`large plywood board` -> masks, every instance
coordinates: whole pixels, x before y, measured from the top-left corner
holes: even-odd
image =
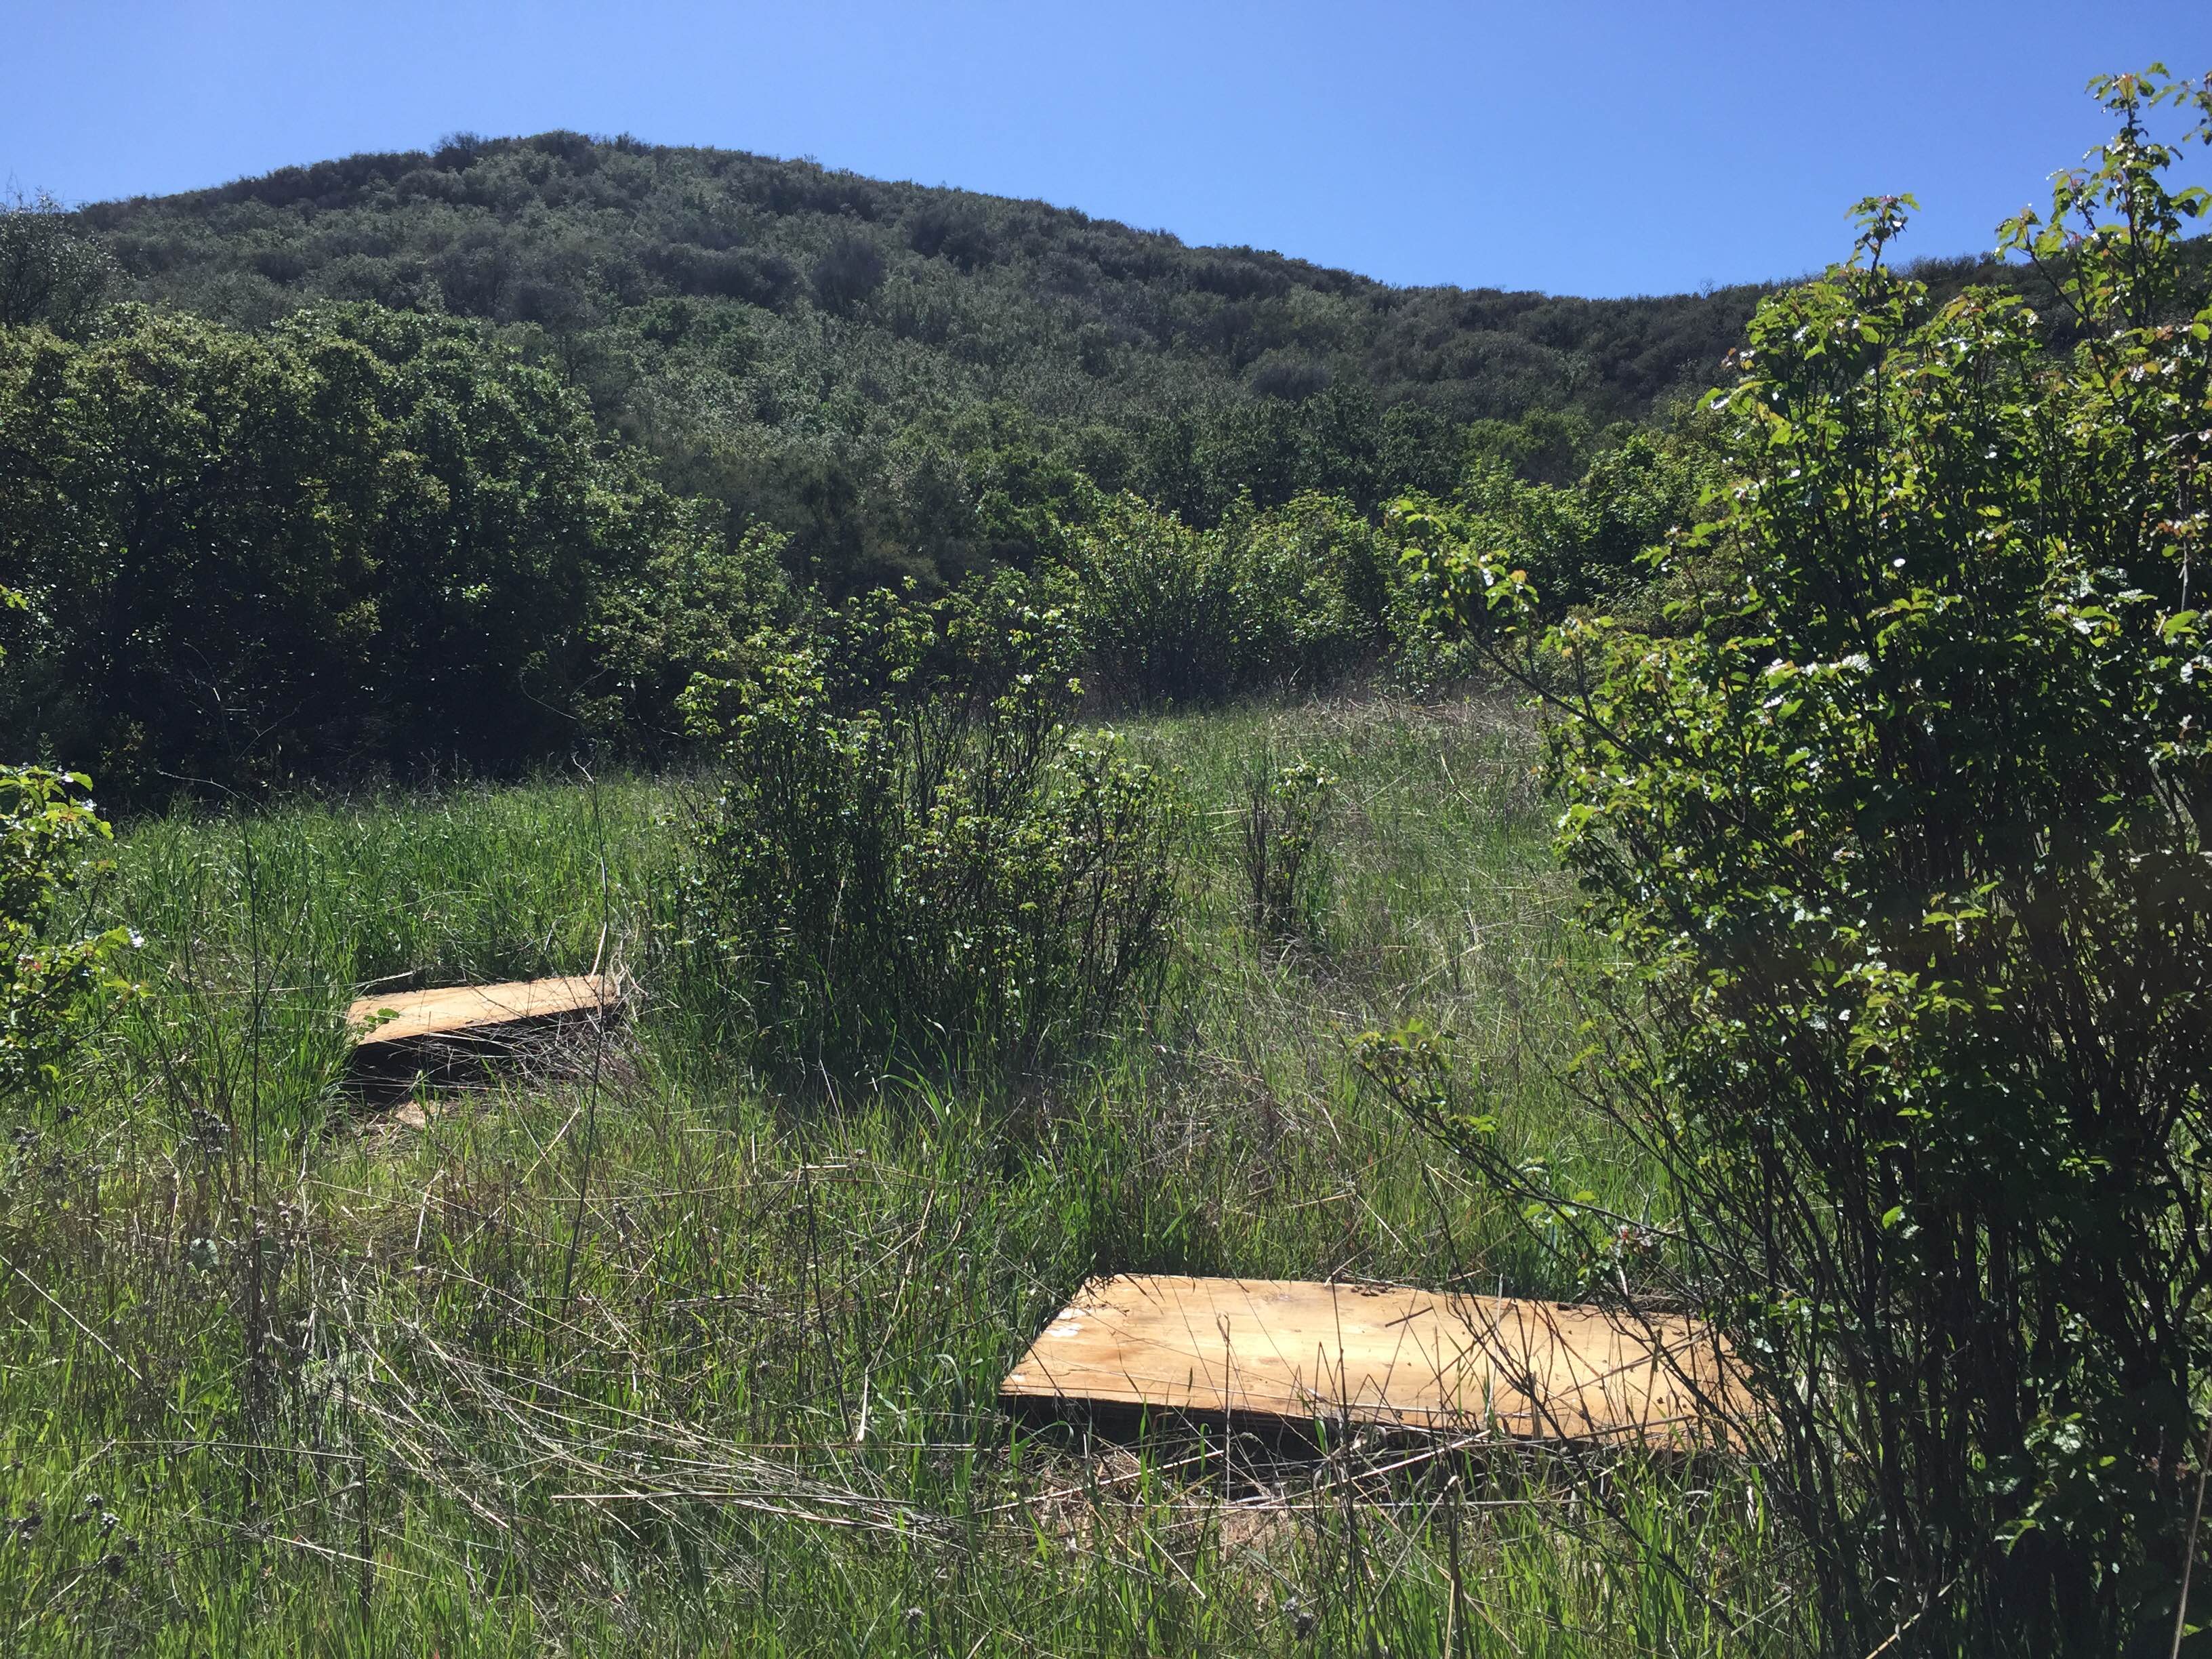
[[[1008,1404],[1148,1408],[1228,1418],[1463,1430],[1518,1439],[1628,1440],[1680,1447],[1721,1441],[1716,1403],[1742,1409],[1732,1369],[1713,1339],[1681,1316],[1619,1317],[1592,1308],[1388,1287],[1291,1281],[1124,1275],[1089,1280],[1013,1367],[1000,1390]]]
[[[351,1003],[346,1020],[359,1046],[398,1043],[428,1037],[487,1034],[515,1024],[603,1009],[611,1005],[613,988],[604,975],[587,975],[368,997]]]

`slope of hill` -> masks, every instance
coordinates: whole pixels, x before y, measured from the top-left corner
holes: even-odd
[[[316,296],[363,298],[536,325],[564,339],[617,326],[664,348],[685,313],[668,303],[684,297],[761,328],[763,316],[803,325],[844,323],[843,356],[882,356],[871,400],[921,409],[976,395],[1011,397],[1050,418],[1077,419],[1180,408],[1232,390],[1294,398],[1343,379],[1368,386],[1384,404],[1408,399],[1459,421],[1571,404],[1603,417],[1641,415],[1668,392],[1703,380],[1735,337],[1758,289],[1612,301],[1458,289],[1406,289],[1251,248],[1206,248],[1042,204],[896,183],[736,152],[656,147],[557,132],[520,140],[453,140],[437,151],[355,156],[177,196],[101,204],[85,216],[111,240],[146,293],[232,321],[261,321]],[[763,360],[808,356],[770,331]],[[881,336],[879,353],[854,352],[853,334]],[[629,392],[640,377],[613,374],[608,390]]]
[[[1453,288],[1404,289],[1253,248],[1201,247],[1049,204],[866,178],[800,161],[555,131],[524,138],[450,137],[434,151],[355,155],[179,195],[93,204],[79,216],[112,249],[137,296],[252,329],[319,300],[361,300],[475,319],[585,386],[603,429],[642,444],[671,487],[786,530],[792,563],[834,592],[902,574],[944,578],[1031,547],[1037,509],[1065,501],[1072,474],[1139,492],[1202,525],[1246,490],[1263,507],[1318,488],[1368,506],[1407,487],[1449,491],[1485,448],[1543,482],[1573,478],[1615,422],[1644,421],[1717,380],[1764,289],[1745,284],[1701,295],[1600,300]],[[2021,273],[1984,258],[1922,264],[1938,292]]]
[[[1063,463],[1206,520],[1243,487],[1264,500],[1317,485],[1358,496],[1455,474],[1467,422],[1555,412],[1558,465],[1572,466],[1587,433],[1709,382],[1758,297],[1748,286],[1702,295],[1600,301],[1491,290],[1406,289],[1250,248],[1204,248],[1045,204],[867,179],[798,161],[554,132],[525,139],[453,138],[434,152],[354,156],[186,194],[94,205],[82,216],[113,248],[140,296],[252,327],[322,298],[364,299],[483,319],[582,381],[605,426],[644,443],[674,483],[793,529],[811,563],[825,570],[955,567],[989,550],[974,517],[1007,472]]]

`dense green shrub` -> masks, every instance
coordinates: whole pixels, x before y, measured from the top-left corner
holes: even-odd
[[[1802,1539],[1833,1652],[2104,1652],[2180,1638],[2174,1587],[2197,1539],[2212,1351],[2212,660],[2201,603],[2212,426],[2212,308],[2179,237],[2208,198],[2162,185],[2174,154],[2147,135],[2146,111],[2172,100],[2212,116],[2212,86],[2169,86],[2159,73],[2096,83],[2124,129],[2084,173],[2059,174],[2051,216],[2008,226],[2006,244],[2054,270],[2069,311],[2059,336],[2009,293],[1973,289],[1944,305],[1881,259],[1904,221],[1898,199],[1863,204],[1862,258],[1761,306],[1736,385],[1718,399],[1731,483],[1716,521],[1667,557],[1706,567],[1704,597],[1658,634],[1596,617],[1492,639],[1492,659],[1540,692],[1556,714],[1548,775],[1566,805],[1560,848],[1621,956],[1592,1097],[1668,1176],[1662,1227],[1589,1204],[1463,1117],[1446,1127],[1585,1262],[1593,1295],[1660,1288],[1705,1310],[1729,1337],[1763,1408],[1735,1422]],[[1535,610],[1538,583],[1487,544],[1434,549],[1458,619],[1477,630]]]
[[[100,241],[88,234],[52,197],[40,193],[0,199],[0,327],[40,325],[69,335],[81,331],[98,314],[120,272],[112,254]]]
[[[86,777],[0,763],[0,1101],[55,1074],[60,1060],[78,1036],[81,1016],[122,986],[114,971],[118,959],[132,940],[121,927],[75,939],[56,937],[51,924],[58,900],[104,866],[104,844],[112,838],[109,826],[93,811]],[[0,587],[0,609],[14,609],[22,603],[12,591]]]
[[[39,329],[0,330],[0,561],[30,600],[0,694],[0,720],[39,753],[99,771],[109,793],[135,801],[191,784],[239,788],[329,771],[513,764],[562,750],[625,724],[670,727],[669,702],[695,667],[776,604],[773,551],[755,541],[727,552],[696,509],[673,500],[602,443],[576,391],[459,323],[354,305],[303,313],[262,336],[125,307],[82,343]]]
[[[1558,484],[1526,482],[1494,459],[1478,458],[1449,498],[1408,497],[1395,505],[1393,517],[1422,519],[1421,535],[1487,546],[1504,564],[1526,571],[1553,615],[1579,606],[1599,605],[1615,610],[1636,600],[1650,579],[1643,555],[1698,521],[1705,496],[1719,481],[1717,453],[1702,425],[1684,424],[1671,431],[1636,434],[1597,454],[1574,483]]]
[[[115,969],[131,939],[120,927],[73,939],[54,936],[52,915],[59,899],[100,866],[110,829],[92,810],[87,777],[33,768],[0,766],[0,1099],[54,1075],[59,1060],[78,1037],[82,1016],[122,986]]]
[[[1318,938],[1328,898],[1328,848],[1324,838],[1337,780],[1324,769],[1303,759],[1279,766],[1266,749],[1249,760],[1239,849],[1255,938],[1261,945]]]
[[[1240,636],[1240,598],[1222,538],[1192,530],[1172,514],[1128,495],[1112,501],[1078,536],[1069,555],[1070,609],[1078,618],[1092,684],[1110,696],[1125,701],[1191,698],[1220,692],[1232,674]]]
[[[1659,632],[1673,631],[1667,609],[1705,579],[1675,573],[1655,578],[1646,555],[1710,514],[1709,498],[1721,481],[1720,459],[1705,413],[1680,415],[1664,430],[1636,433],[1598,452],[1572,483],[1532,483],[1510,471],[1498,450],[1477,447],[1468,469],[1450,495],[1409,495],[1392,503],[1383,516],[1382,535],[1390,542],[1484,547],[1497,564],[1524,572],[1549,618],[1578,609],[1604,609]],[[1417,561],[1391,587],[1386,608],[1391,678],[1418,695],[1489,672],[1480,641],[1433,624],[1436,586]],[[1522,424],[1540,432],[1547,423],[1533,418]]]
[[[1161,967],[1173,894],[1176,820],[1164,780],[1128,756],[1114,735],[1071,732],[1073,639],[1066,617],[1004,602],[1003,590],[921,606],[878,603],[849,635],[756,645],[755,661],[739,677],[701,685],[694,704],[723,738],[720,789],[696,811],[679,915],[694,1000],[704,999],[742,1048],[766,1064],[848,1069],[899,1061],[1018,1063],[1092,1026]]]
[[[1213,530],[1194,530],[1167,512],[1127,495],[1101,503],[1089,522],[1072,530],[1056,586],[1079,623],[1087,680],[1111,698],[1138,703],[1215,699],[1244,689],[1325,684],[1382,652],[1395,575],[1395,550],[1349,502],[1307,495],[1269,513],[1239,507]]]
[[[726,665],[744,654],[745,641],[762,628],[793,623],[807,609],[783,577],[779,561],[784,538],[763,526],[751,526],[731,546],[705,522],[706,505],[690,501],[664,504],[670,532],[641,561],[600,571],[588,617],[594,670],[582,684],[580,712],[585,726],[631,755],[665,756],[688,744],[679,704],[694,677],[712,665]]]

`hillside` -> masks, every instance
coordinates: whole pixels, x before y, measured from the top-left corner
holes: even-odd
[[[1457,538],[1511,549],[1555,606],[1630,600],[1640,552],[1692,517],[1714,477],[1704,422],[1634,440],[1729,369],[1762,291],[1607,301],[1387,285],[1249,249],[1205,250],[1061,209],[829,173],[811,164],[554,134],[324,163],[190,194],[63,210],[49,201],[0,214],[0,354],[1,562],[28,604],[0,629],[0,723],[29,734],[22,748],[94,770],[117,802],[321,776],[412,776],[447,763],[508,773],[586,741],[660,756],[687,741],[686,686],[763,628],[908,578],[927,596],[981,570],[1021,572],[1082,629],[1082,678],[1098,696],[1143,706],[1328,680],[1388,657],[1419,683],[1450,671],[1395,586],[1400,542],[1376,509],[1409,490],[1451,502]],[[1999,264],[1962,260],[1918,267],[1936,300]]]
[[[553,133],[522,139],[453,139],[434,151],[353,156],[177,196],[97,204],[82,214],[114,250],[138,297],[253,328],[325,297],[481,318],[586,386],[603,427],[645,445],[671,484],[793,530],[802,561],[823,574],[945,574],[1000,552],[989,504],[1067,466],[1207,521],[1243,488],[1265,503],[1316,486],[1367,501],[1405,485],[1455,481],[1473,423],[1540,416],[1516,456],[1536,476],[1577,471],[1595,433],[1709,383],[1743,330],[1759,289],[1609,301],[1449,288],[1407,289],[1251,248],[1206,248],[1042,204],[867,179],[800,161]]]
[[[1642,416],[1668,393],[1703,381],[1740,331],[1757,289],[1613,301],[1449,288],[1407,289],[1252,248],[1206,248],[1047,204],[893,182],[736,152],[593,141],[559,131],[519,140],[453,141],[437,151],[353,156],[177,196],[100,205],[85,216],[109,236],[145,294],[233,322],[262,322],[318,296],[372,300],[535,326],[567,343],[605,395],[636,411],[685,406],[664,357],[702,316],[754,331],[746,380],[766,389],[770,368],[830,370],[822,392],[851,391],[902,415],[943,411],[977,398],[1006,398],[1052,421],[1114,420],[1181,410],[1237,393],[1297,398],[1336,382],[1365,386],[1384,405],[1409,401],[1456,422],[1516,415],[1530,406],[1578,407],[1600,418]],[[777,422],[781,411],[758,396],[698,414]],[[876,372],[872,385],[846,372],[865,360]]]

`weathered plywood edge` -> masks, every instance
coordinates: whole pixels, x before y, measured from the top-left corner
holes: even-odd
[[[1330,1425],[1455,1432],[1516,1441],[1623,1442],[1685,1449],[1731,1440],[1726,1420],[1746,1406],[1733,1366],[1709,1334],[1677,1315],[1624,1320],[1589,1307],[1390,1287],[1293,1281],[1121,1275],[1088,1280],[1009,1371],[999,1391],[1003,1406],[1028,1413],[1121,1418],[1152,1413],[1297,1429]],[[1673,1355],[1698,1386],[1686,1389],[1660,1352]]]
[[[606,1011],[616,1005],[615,987],[606,975],[587,975],[477,986],[466,986],[357,999],[347,1009],[346,1024],[358,1048],[368,1048],[431,1038],[455,1038],[566,1015]]]

